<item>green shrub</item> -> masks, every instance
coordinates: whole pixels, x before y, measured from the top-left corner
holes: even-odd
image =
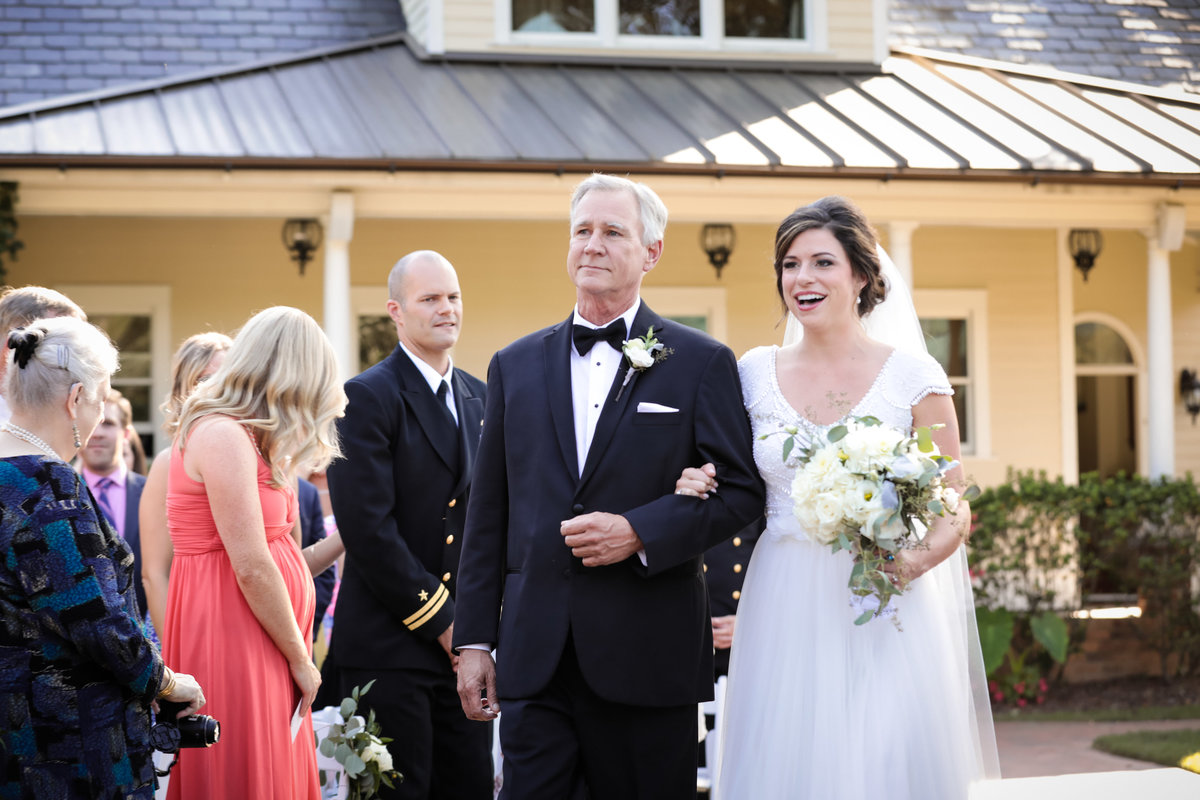
[[[1030,697],[1028,687],[1042,682],[1065,661],[1071,645],[1070,629],[1056,611],[1078,605],[1080,597],[1101,591],[1137,594],[1146,612],[1139,629],[1159,657],[1164,679],[1200,670],[1200,625],[1191,588],[1192,577],[1200,563],[1200,495],[1192,478],[1151,480],[1122,474],[1103,479],[1094,473],[1082,475],[1078,485],[1068,485],[1060,478],[1051,479],[1043,472],[1011,472],[1005,484],[986,490],[972,505],[972,530],[969,544],[981,637],[994,698],[1007,702]],[[1080,638],[1087,626],[1072,626]]]

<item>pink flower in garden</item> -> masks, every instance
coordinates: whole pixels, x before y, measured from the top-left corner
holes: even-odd
[[[992,695],[994,701],[998,703],[1004,701],[1005,697],[1004,693],[1001,691],[994,691]]]
[[[1014,685],[1014,690],[1019,694],[1023,694],[1025,691],[1025,682],[1020,682]]]
[[[1038,683],[1039,691],[1042,692],[1046,692],[1048,688],[1048,685],[1045,678],[1040,678]]]
[[[1026,706],[1027,702],[1023,696],[1022,698],[1018,698],[1017,703],[1018,707],[1022,707]]]

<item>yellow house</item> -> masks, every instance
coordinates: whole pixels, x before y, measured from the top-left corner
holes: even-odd
[[[1008,467],[1042,469],[1072,479],[1082,471],[1127,469],[1160,476],[1200,470],[1200,429],[1181,401],[1181,372],[1200,368],[1200,247],[1187,230],[1200,216],[1200,98],[1185,93],[918,50],[887,49],[884,4],[870,0],[792,2],[767,21],[716,0],[669,5],[532,0],[404,0],[408,32],[337,48],[0,109],[0,180],[18,183],[21,260],[8,264],[10,283],[38,283],[66,290],[119,339],[125,355],[119,385],[132,396],[144,434],[155,432],[171,351],[183,337],[204,329],[233,330],[254,310],[277,303],[300,306],[322,321],[349,376],[379,353],[386,273],[398,257],[418,247],[440,250],[458,267],[467,317],[455,363],[481,377],[491,353],[518,336],[567,316],[574,296],[564,271],[569,192],[594,169],[630,175],[655,187],[671,210],[664,259],[646,280],[645,298],[657,311],[701,325],[739,353],[783,337],[770,257],[775,226],[791,209],[829,193],[848,195],[864,208],[912,286],[932,347],[957,386],[968,473],[984,486],[1003,480]],[[282,241],[288,220],[319,220],[322,241],[302,273]],[[1085,276],[1071,255],[1073,232],[1099,232],[1096,265]],[[732,254],[718,276],[706,252],[727,229],[733,227]]]

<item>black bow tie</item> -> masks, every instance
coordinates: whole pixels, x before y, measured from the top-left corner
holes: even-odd
[[[603,341],[608,343],[614,350],[620,352],[627,334],[624,319],[618,319],[603,328],[593,328],[577,324],[573,325],[573,340],[576,351],[582,356],[586,356],[597,342]]]

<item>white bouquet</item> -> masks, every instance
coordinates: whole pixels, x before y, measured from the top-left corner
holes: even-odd
[[[849,550],[855,558],[849,584],[853,605],[862,611],[854,623],[860,625],[882,615],[893,616],[890,599],[904,590],[893,583],[884,568],[901,549],[921,547],[930,519],[955,513],[961,499],[957,491],[945,483],[944,474],[958,463],[939,453],[928,426],[908,432],[882,424],[876,417],[851,417],[803,445],[797,437],[799,430],[791,425],[784,429],[783,461],[797,465],[792,491],[794,513],[812,540],[831,547],[833,552]]]

